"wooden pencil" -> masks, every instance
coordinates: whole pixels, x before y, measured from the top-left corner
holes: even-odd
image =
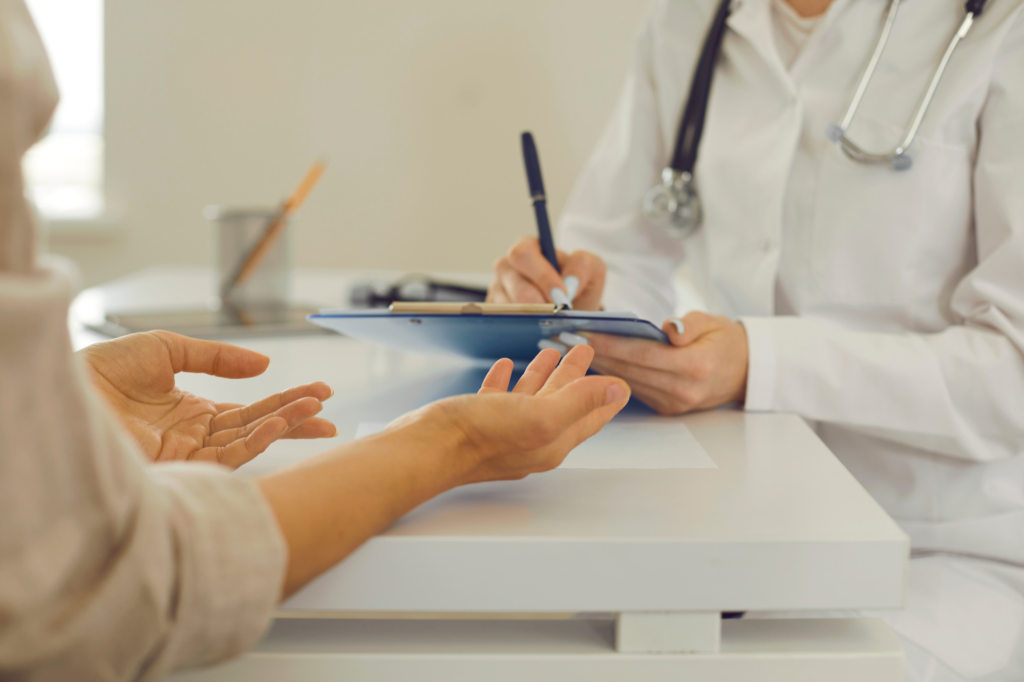
[[[270,222],[261,238],[248,254],[230,282],[226,284],[223,294],[225,296],[233,289],[244,284],[249,280],[258,268],[283,232],[288,220],[294,212],[298,210],[322,175],[326,167],[324,161],[318,160],[313,164],[291,196],[283,203],[279,211]]]

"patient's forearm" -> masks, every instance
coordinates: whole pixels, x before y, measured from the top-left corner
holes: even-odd
[[[281,598],[288,597],[308,582],[346,557],[364,542],[385,529],[410,510],[429,499],[461,483],[467,469],[459,459],[460,445],[456,433],[414,425],[347,444],[296,466],[261,479],[259,485],[274,511],[289,548],[289,562]]]

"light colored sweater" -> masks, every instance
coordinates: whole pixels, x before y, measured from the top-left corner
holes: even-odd
[[[214,464],[149,464],[92,391],[71,349],[67,326],[70,287],[59,274],[34,267],[32,223],[22,195],[21,157],[42,131],[54,108],[55,90],[39,37],[21,0],[0,0],[0,679],[101,681],[154,679],[171,670],[214,663],[238,654],[257,642],[269,622],[283,579],[287,553],[274,516],[255,485]]]

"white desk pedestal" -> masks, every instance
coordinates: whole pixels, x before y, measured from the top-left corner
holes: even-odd
[[[721,641],[721,613],[630,612],[617,614],[615,636],[616,650],[621,653],[716,653],[720,651]]]
[[[374,681],[454,682],[460,680],[559,682],[582,680],[593,682],[632,680],[647,682],[822,682],[902,682],[903,652],[894,634],[878,619],[767,620],[723,620],[718,653],[670,654],[666,653],[624,653],[615,651],[615,622],[610,620],[370,620],[286,619],[276,621],[270,633],[256,649],[240,659],[214,669],[172,676],[172,682],[299,682]]]

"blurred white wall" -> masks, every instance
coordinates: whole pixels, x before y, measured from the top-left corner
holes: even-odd
[[[330,168],[300,214],[294,239],[297,265],[464,271],[485,271],[518,235],[534,231],[519,147],[519,132],[530,128],[538,139],[553,219],[557,215],[610,112],[623,82],[633,38],[647,5],[646,0],[189,0],[106,0],[106,157],[108,197],[122,227],[109,238],[55,236],[50,247],[79,261],[90,284],[154,264],[208,262],[211,242],[201,210],[207,204],[274,205],[290,192],[315,157],[328,156]]]

